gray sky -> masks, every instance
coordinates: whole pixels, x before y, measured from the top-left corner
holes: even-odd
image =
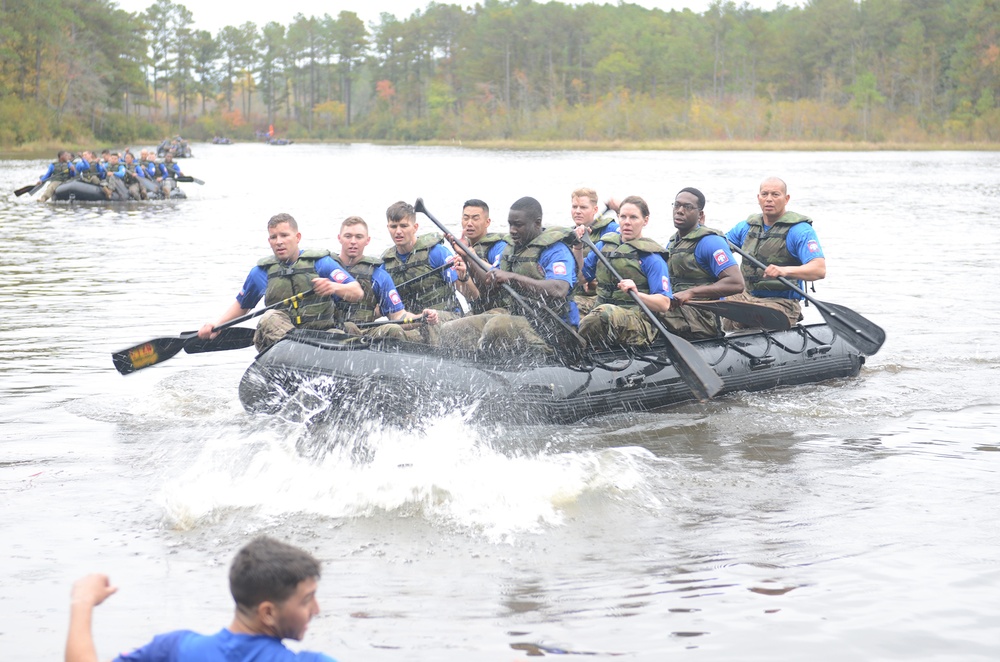
[[[246,0],[238,3],[227,0],[192,1],[174,0],[177,4],[185,5],[193,14],[196,27],[215,33],[225,25],[239,25],[250,20],[260,26],[272,21],[288,26],[297,14],[320,16],[327,13],[335,17],[341,11],[353,11],[365,22],[377,22],[381,12],[387,12],[401,19],[407,18],[416,10],[426,8],[430,0]],[[632,3],[649,8],[660,8],[665,10],[689,8],[701,14],[711,4],[711,0],[632,0]],[[154,3],[154,0],[116,0],[121,9],[131,12],[141,12]],[[771,10],[778,4],[779,0],[748,0],[751,6]],[[451,2],[445,0],[441,4],[457,4],[463,7],[472,7],[476,3],[457,0]],[[801,4],[796,0],[783,0],[786,5]],[[578,2],[572,3],[562,0],[568,4],[582,4]]]

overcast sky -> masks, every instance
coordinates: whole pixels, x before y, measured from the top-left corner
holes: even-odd
[[[354,11],[365,23],[376,22],[383,11],[402,19],[408,18],[416,9],[425,9],[431,0],[246,0],[239,3],[219,0],[183,1],[173,0],[177,4],[184,5],[193,13],[196,28],[208,30],[214,34],[225,25],[239,25],[247,21],[253,21],[259,28],[272,20],[286,26],[292,23],[295,15],[300,13],[306,16],[321,16],[326,13],[334,17],[341,11]],[[712,0],[631,0],[635,4],[650,8],[660,8],[665,10],[689,8],[698,13],[705,12]],[[119,7],[130,12],[141,12],[154,3],[154,0],[116,0]],[[771,10],[778,4],[779,0],[748,0],[751,6]],[[457,4],[463,7],[471,7],[476,3],[457,0],[453,2],[444,1],[440,4]],[[796,5],[800,3],[795,0],[784,0],[785,5]],[[584,4],[579,2],[562,1],[567,4]],[[613,1],[604,4],[618,4]]]

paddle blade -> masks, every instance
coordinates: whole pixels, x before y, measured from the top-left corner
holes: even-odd
[[[759,328],[772,331],[788,330],[790,326],[787,316],[780,311],[760,305],[745,302],[721,300],[719,301],[695,301],[685,304],[706,309],[721,317],[725,317],[749,328]]]
[[[247,348],[254,345],[255,329],[242,327],[228,327],[220,330],[219,335],[213,340],[203,340],[195,336],[183,344],[184,351],[189,354]]]
[[[680,377],[700,400],[709,400],[725,387],[722,378],[714,371],[691,343],[673,334],[669,334],[663,337],[667,340],[667,352],[673,363]]]
[[[23,187],[19,188],[14,191],[15,196],[19,197],[26,193],[27,193],[33,189],[34,185],[28,185]]]
[[[825,302],[814,301],[825,320],[843,339],[864,354],[870,356],[878,352],[886,338],[885,330],[851,309],[841,305]]]
[[[136,371],[167,360],[181,351],[190,336],[182,336],[170,338],[159,338],[113,353],[112,358],[114,366],[121,374],[126,375]]]

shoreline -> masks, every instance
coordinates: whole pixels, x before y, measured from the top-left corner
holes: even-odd
[[[463,147],[470,149],[520,151],[717,151],[722,152],[755,151],[873,152],[886,151],[909,151],[916,152],[939,151],[1000,151],[1000,143],[970,142],[916,142],[912,143],[888,142],[791,141],[695,140],[609,141],[596,142],[563,140],[544,141],[528,140],[458,140],[396,141],[353,139],[334,139],[328,140],[294,139],[297,144],[369,144],[387,146]],[[0,159],[7,160],[49,158],[62,148],[77,152],[89,146],[51,143],[34,143],[29,145],[0,148]],[[233,144],[260,142],[259,141],[234,139]],[[191,139],[190,142],[210,142]]]

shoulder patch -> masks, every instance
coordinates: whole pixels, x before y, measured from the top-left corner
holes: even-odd
[[[337,269],[332,273],[332,279],[338,283],[342,283],[347,279],[347,275],[343,270]]]
[[[665,293],[670,291],[670,282],[668,276],[661,276],[661,283],[662,289]]]
[[[810,253],[815,253],[819,252],[819,246],[817,240],[809,240],[807,243],[807,248]]]
[[[554,262],[552,268],[554,274],[559,275],[567,275],[567,267],[565,262]]]
[[[397,291],[394,289],[390,291],[389,296],[390,301],[395,305],[401,304],[401,299]]]
[[[725,250],[720,248],[713,253],[713,259],[715,260],[716,264],[720,266],[727,263],[730,260],[726,254]]]

